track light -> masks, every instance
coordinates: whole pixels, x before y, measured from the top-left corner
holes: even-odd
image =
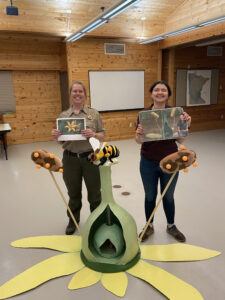
[[[168,37],[177,35],[193,30],[197,28],[197,26],[195,25],[193,26],[187,27],[176,31],[170,32],[166,34],[165,33],[165,37]]]
[[[105,11],[103,9],[103,13],[98,17],[93,20],[76,32],[69,36],[65,38],[66,43],[67,42],[73,42],[77,40],[83,36],[87,33],[97,28],[106,23],[111,19],[121,13],[125,10],[132,5],[136,3],[141,0],[124,0],[126,1],[121,1],[116,5]]]
[[[176,36],[177,35],[193,30],[198,29],[204,26],[208,26],[209,25],[218,23],[223,22],[225,21],[225,16],[222,16],[220,17],[206,21],[187,27],[182,28],[178,30],[166,33],[161,35],[153,36],[153,37],[140,42],[140,44],[147,44],[162,40],[168,37]]]
[[[163,36],[159,36],[157,37],[156,35],[156,37],[146,40],[140,42],[140,44],[146,44],[156,42],[164,39],[164,37]]]
[[[198,24],[199,27],[207,26],[212,24],[219,23],[225,21],[225,16],[218,18],[209,20]]]
[[[84,33],[84,32],[88,32],[89,29],[94,28],[96,28],[94,27],[98,25],[98,24],[102,22],[102,19],[97,19],[96,21],[91,23],[91,24],[87,26],[82,30],[80,31]]]
[[[85,33],[91,32],[92,30],[96,29],[105,23],[109,21],[107,20],[101,20],[101,22],[99,22],[99,23],[95,25],[90,27],[90,28],[85,30]]]
[[[114,17],[120,13],[121,13],[126,9],[132,5],[139,1],[140,0],[127,0],[125,1],[121,1],[123,2],[119,4],[114,8],[110,9],[107,13],[103,14],[102,18],[106,19],[110,18],[110,19]]]
[[[73,41],[80,39],[83,35],[84,37],[85,33],[82,33],[80,32],[76,34],[72,36],[71,36],[66,40],[69,42],[75,42]]]

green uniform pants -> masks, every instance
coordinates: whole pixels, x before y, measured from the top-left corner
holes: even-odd
[[[78,224],[80,220],[80,212],[82,205],[82,179],[84,179],[88,194],[88,200],[90,205],[90,209],[91,213],[101,202],[100,179],[99,168],[87,160],[87,157],[81,158],[76,157],[67,155],[64,150],[63,159],[63,167],[64,171],[63,174],[63,178],[67,188],[69,197],[69,206]],[[68,210],[67,212],[68,217],[70,217]]]

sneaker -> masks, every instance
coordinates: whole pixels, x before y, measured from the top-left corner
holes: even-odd
[[[152,226],[148,226],[143,236],[142,237],[141,242],[144,242],[147,238],[148,240],[148,237],[154,233],[154,227]],[[139,233],[139,238],[140,238],[144,230],[144,228],[140,234]]]
[[[66,228],[66,232],[65,230],[66,235],[71,235],[76,231],[76,227],[72,219],[70,219],[68,224]]]
[[[167,233],[174,237],[177,241],[181,242],[185,242],[186,240],[186,239],[183,233],[179,231],[175,225],[171,226],[173,227],[168,227],[167,225]]]

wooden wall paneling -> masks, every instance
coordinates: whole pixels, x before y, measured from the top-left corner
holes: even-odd
[[[198,107],[186,107],[185,110],[186,111],[191,115],[192,119],[191,131],[195,131],[212,130],[218,129],[225,128],[225,105],[219,104],[218,105],[214,105]]]
[[[162,79],[162,50],[160,50],[158,54],[158,62],[157,75],[158,73],[157,79],[160,80]]]
[[[89,85],[88,70],[145,70],[145,106],[149,107],[149,85],[158,78],[158,62],[159,52],[158,45],[142,45],[131,43],[126,43],[126,55],[104,55],[104,42],[115,42],[114,40],[104,39],[85,39],[85,38],[73,44],[67,45],[68,63],[68,73],[70,84],[74,80],[80,80],[84,82],[88,92],[88,103],[90,103],[89,98]],[[124,111],[122,112],[110,112],[102,114],[106,132],[107,139],[118,139],[131,138],[134,136],[135,124],[137,116],[137,112]]]
[[[174,91],[174,86],[175,78],[174,80],[175,64],[175,49],[173,48],[169,50],[168,65],[168,83],[172,91]],[[174,93],[173,92],[172,95],[169,99],[169,103],[172,107],[175,103]]]
[[[218,102],[222,104],[222,103],[225,104],[225,66],[222,70],[220,67],[219,72],[219,89]]]
[[[0,34],[0,69],[5,70],[66,70],[65,61],[65,51],[60,40],[55,38],[35,37],[25,34],[12,34],[10,35]]]
[[[184,48],[177,48],[175,56],[175,69],[219,69],[219,85],[218,104],[225,104],[225,83],[224,85],[225,79],[225,43],[221,43],[219,46],[223,47],[223,55],[218,57],[219,56],[207,56],[207,46],[199,47],[192,46]]]
[[[59,83],[59,73],[56,71],[13,71],[13,77],[14,91],[16,99],[16,113],[11,115],[4,115],[3,118],[5,123],[10,123],[12,130],[8,135],[8,142],[12,144],[25,143],[40,141],[46,141],[51,140],[51,130],[55,124],[55,121],[61,110],[60,86]]]
[[[219,45],[223,47],[223,56],[219,57],[207,57],[207,47],[198,47],[192,46],[188,47],[180,47],[175,49],[174,58],[174,82],[178,81],[177,80],[176,76],[177,72],[177,69],[219,69],[219,82],[218,99],[218,103],[214,105],[200,106],[185,107],[185,111],[186,111],[192,116],[192,120],[191,131],[202,130],[225,128],[225,64],[225,43]],[[163,50],[163,57],[164,71],[167,71],[168,76],[169,62],[169,53],[172,49]],[[176,87],[174,86],[173,90],[173,94],[176,95]]]
[[[9,143],[24,143],[38,141],[45,141],[51,139],[51,130],[55,122],[55,120],[61,110],[61,103],[59,79],[59,71],[63,71],[67,70],[65,45],[60,42],[59,38],[35,36],[36,37],[26,34],[9,34],[7,35],[2,33],[0,36],[0,70],[13,70],[13,79],[14,91],[16,99],[16,113],[11,115],[4,115],[4,122],[9,122],[13,130],[8,136]]]
[[[164,80],[168,82],[169,70],[168,72],[169,64],[169,49],[163,49],[162,52],[162,80]]]
[[[174,104],[175,106],[175,79],[174,75],[175,71],[175,49],[173,48],[169,49],[166,49],[162,51],[162,80],[164,80],[168,83],[171,88],[172,94],[170,98],[169,99],[169,105],[173,106]]]
[[[135,111],[119,112],[113,112],[101,113],[101,114],[103,121],[104,128],[106,129],[106,134],[105,139],[109,141],[111,140],[126,139],[134,137],[136,128],[137,118],[138,114],[138,110],[133,110]]]
[[[64,42],[63,41],[60,45],[60,71],[64,72],[67,71],[67,56],[66,43]]]
[[[66,36],[68,24],[68,18],[67,14],[62,14],[58,18],[57,15],[51,16],[53,15],[36,15],[29,13],[27,15],[23,14],[22,10],[19,10],[19,16],[9,16],[4,13],[0,13],[0,30],[3,31],[18,32],[23,32],[48,34],[56,36]],[[82,21],[80,18],[80,24]],[[35,0],[31,2],[36,2]]]

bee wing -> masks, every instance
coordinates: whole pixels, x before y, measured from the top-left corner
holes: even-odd
[[[101,151],[107,144],[107,142],[103,142],[100,149]]]
[[[89,142],[91,145],[94,151],[98,149],[100,149],[100,141],[97,139],[93,137],[92,136],[89,140]]]

